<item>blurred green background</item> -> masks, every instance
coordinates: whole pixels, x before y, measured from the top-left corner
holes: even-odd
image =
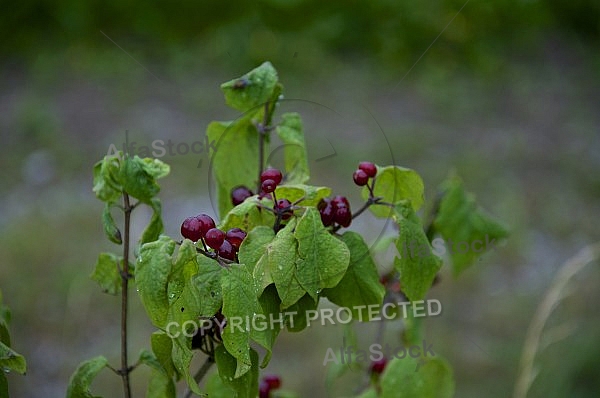
[[[436,353],[448,359],[455,370],[456,397],[511,397],[526,330],[536,307],[561,264],[587,244],[599,240],[600,188],[600,3],[590,0],[520,1],[357,1],[276,0],[216,2],[42,1],[3,1],[0,49],[0,287],[13,313],[13,347],[28,358],[28,376],[8,375],[12,397],[63,397],[69,377],[80,361],[103,353],[118,363],[118,298],[104,295],[89,277],[99,251],[116,250],[103,236],[100,222],[101,204],[91,192],[92,167],[113,143],[121,147],[127,130],[130,140],[148,146],[155,140],[190,143],[203,139],[207,123],[238,116],[225,106],[218,85],[268,60],[277,68],[285,88],[282,110],[298,110],[304,117],[314,183],[332,186],[359,207],[359,195],[350,178],[358,160],[412,167],[423,175],[429,200],[450,170],[455,169],[483,206],[507,224],[513,233],[504,246],[482,257],[480,263],[455,281],[444,267],[441,284],[429,294],[443,303],[444,315],[426,320],[426,334]],[[597,262],[579,274],[550,320],[549,328],[566,324],[574,327],[564,339],[543,349],[536,361],[538,375],[529,397],[596,397],[600,395],[600,317],[598,313],[600,274]],[[323,360],[327,348],[342,346],[343,326],[313,327],[300,334],[282,333],[268,371],[282,374],[284,386],[306,396],[339,396],[352,393],[363,374],[350,374],[331,392],[326,392]],[[171,176],[161,181],[166,233],[176,238],[183,217],[201,212],[216,215],[210,201],[209,164],[204,153],[162,157],[172,166]],[[150,326],[136,297],[131,304],[131,356],[149,345]],[[386,226],[366,215],[352,225],[374,243]],[[97,394],[120,396],[120,381],[107,371],[95,384]],[[373,341],[376,325],[358,325],[359,341],[366,347]],[[145,378],[144,370],[134,373],[136,397],[142,394]],[[400,324],[387,326],[386,342],[396,343]],[[137,211],[134,232],[139,233],[150,214]],[[390,266],[390,255],[379,256],[382,270]]]

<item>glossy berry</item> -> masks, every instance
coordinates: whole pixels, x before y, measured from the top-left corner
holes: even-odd
[[[202,214],[195,217],[197,218],[197,219],[200,223],[200,229],[201,237],[203,238],[206,234],[207,231],[213,228],[215,228],[215,223],[213,219],[209,216],[206,214]]]
[[[387,360],[385,357],[377,361],[372,362],[370,367],[371,373],[376,374],[382,374],[387,364]]]
[[[350,205],[346,197],[340,195],[336,195],[332,200],[332,203],[335,207],[337,209],[344,207],[345,208],[350,209]]]
[[[195,242],[202,238],[201,229],[201,222],[195,217],[187,217],[183,222],[181,226],[181,233],[183,237],[191,240]]]
[[[245,232],[239,228],[233,228],[229,230],[228,230],[226,234],[226,240],[233,246],[236,251],[240,249],[239,248],[241,244],[246,237],[247,236],[246,232]]]
[[[289,200],[285,199],[279,199],[277,202],[276,207],[276,211],[280,212],[281,210],[282,214],[281,220],[287,220],[293,215],[293,211],[291,209],[292,204]]]
[[[219,256],[232,261],[235,261],[235,250],[230,242],[226,240],[224,240],[221,245],[217,250],[217,252]]]
[[[355,184],[359,186],[363,186],[367,184],[369,179],[369,176],[363,170],[359,169],[353,173],[353,180]]]
[[[281,182],[283,177],[281,172],[277,169],[273,168],[268,168],[262,172],[260,177],[261,181],[261,183],[269,179],[273,180],[275,183],[275,185],[279,185]]]
[[[225,239],[225,233],[219,229],[215,228],[211,228],[211,229],[207,231],[205,236],[204,238],[207,245],[216,250],[220,248],[220,247],[223,243]]]
[[[259,387],[259,398],[269,398],[271,389],[269,384],[263,380],[263,381],[260,382]]]
[[[331,225],[334,221],[335,212],[335,208],[330,199],[324,199],[319,202],[318,207],[323,225],[327,227]]]
[[[377,173],[377,168],[375,164],[371,162],[365,161],[359,163],[358,169],[364,171],[367,176],[371,178],[375,177]]]
[[[261,187],[262,192],[267,193],[267,194],[271,193],[275,190],[277,186],[276,182],[272,179],[267,179],[262,182]]]
[[[344,227],[348,227],[351,223],[352,219],[352,215],[349,208],[347,207],[338,207],[335,212],[334,221],[340,225]]]
[[[232,203],[235,207],[236,206],[243,202],[246,198],[251,197],[253,194],[251,190],[244,186],[238,186],[231,191],[231,197]]]
[[[279,376],[271,374],[263,376],[262,381],[262,382],[266,382],[269,386],[271,390],[280,388],[281,386],[281,380]]]

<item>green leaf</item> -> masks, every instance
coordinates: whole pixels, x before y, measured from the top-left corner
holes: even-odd
[[[298,257],[298,243],[293,233],[296,222],[293,218],[283,229],[278,232],[274,240],[267,245],[266,252],[256,266],[254,274],[258,276],[257,280],[261,281],[263,290],[271,281],[275,284],[279,296],[281,300],[281,308],[284,309],[290,306],[296,302],[305,294],[305,290],[301,285],[296,276],[296,264]]]
[[[114,203],[118,201],[122,194],[122,189],[119,177],[120,162],[118,156],[105,156],[104,159],[98,162],[94,165],[93,178],[93,191],[100,200],[107,203]]]
[[[348,268],[341,281],[334,288],[323,289],[323,295],[331,301],[339,306],[351,309],[353,318],[358,319],[369,320],[368,312],[366,307],[361,310],[360,306],[377,305],[382,305],[385,289],[379,281],[379,277],[376,266],[372,258],[367,245],[360,234],[350,231],[346,231],[340,238],[346,245],[350,251],[350,260]]]
[[[122,244],[121,233],[114,220],[111,213],[111,206],[109,203],[105,203],[105,204],[102,216],[102,220],[104,231],[109,240],[114,243],[118,244]]]
[[[247,266],[250,271],[253,271],[257,263],[263,255],[265,253],[267,244],[271,242],[275,237],[275,233],[271,227],[263,226],[258,226],[249,232],[240,247],[238,255],[239,261]]]
[[[232,207],[230,191],[237,186],[243,185],[250,188],[256,185],[258,174],[258,165],[257,158],[259,150],[258,133],[255,127],[248,118],[242,118],[232,122],[212,122],[208,125],[206,133],[209,140],[215,142],[215,149],[212,153],[211,160],[212,168],[218,188],[219,215],[223,218]],[[235,163],[244,167],[233,167],[232,159],[235,159]]]
[[[229,211],[219,226],[221,230],[226,231],[232,228],[239,228],[247,232],[251,231],[258,226],[273,226],[276,217],[271,212],[264,209],[260,209],[258,205],[261,203],[255,195],[254,197],[248,198],[242,203],[238,205]],[[272,203],[265,199],[263,204],[272,207]]]
[[[261,326],[256,325],[258,314],[265,318],[258,300],[258,290],[251,274],[244,265],[237,265],[231,267],[224,272],[221,278],[223,299],[222,313],[227,319],[227,325],[222,334],[223,343],[228,352],[238,361],[235,373],[236,378],[240,377],[249,371],[252,365],[249,342],[250,338],[262,345],[269,351],[268,340],[265,336]]]
[[[332,191],[331,188],[312,186],[301,184],[287,184],[278,186],[275,193],[278,198],[285,198],[293,203],[302,198],[304,199],[298,205],[305,206],[316,206],[320,200],[331,195]]]
[[[438,358],[434,358],[427,360],[420,358],[419,361],[425,361],[425,363],[417,368],[418,360],[407,356],[406,358],[392,360],[388,363],[380,381],[382,398],[452,398],[454,395],[454,383],[451,369],[445,360]]]
[[[176,398],[176,392],[175,385],[172,378],[171,378],[163,367],[160,361],[151,353],[145,350],[140,353],[139,362],[148,366],[152,369],[149,383],[147,389],[146,398]]]
[[[319,212],[315,207],[308,207],[298,222],[294,235],[298,242],[298,255],[296,276],[298,281],[309,295],[316,301],[320,290],[324,288],[334,288],[343,277],[348,267],[350,258],[350,251],[344,242],[332,236],[322,223]]]
[[[8,382],[6,378],[4,373],[0,373],[0,397],[4,397],[8,398],[9,396],[8,386]]]
[[[288,319],[280,312],[280,306],[281,302],[274,284],[271,284],[263,291],[259,298],[259,303],[262,309],[262,313],[265,317],[264,324],[268,325],[263,332],[263,342],[260,344],[268,348],[267,352],[261,364],[261,369],[267,366],[271,358],[271,350],[278,335]]]
[[[191,241],[186,239],[181,245],[176,262],[175,268],[180,269],[180,279],[183,283],[177,294],[173,290],[169,290],[169,308],[167,318],[167,324],[176,323],[180,331],[187,325],[196,325],[201,314],[202,302],[201,293],[196,283],[196,277],[199,272],[199,267],[194,247]],[[215,261],[202,256],[208,260],[213,262]],[[183,265],[178,264],[183,263]]]
[[[404,202],[396,206],[394,219],[398,224],[400,232],[396,243],[396,247],[400,256],[396,258],[394,264],[396,269],[400,274],[400,279],[403,293],[412,301],[423,299],[430,288],[436,274],[442,266],[442,262],[440,258],[433,254],[431,246],[427,238],[420,220],[408,202]]]
[[[142,245],[137,261],[136,272],[136,277],[135,279],[139,295],[149,317],[154,325],[159,328],[164,328],[166,322],[169,306],[169,300],[167,290],[167,284],[172,265],[172,257],[175,247],[175,242],[170,238],[162,235],[158,240]]]
[[[246,112],[262,105],[273,97],[273,93],[277,87],[278,79],[277,73],[273,66],[268,62],[266,62],[241,77],[222,84],[221,88],[224,93],[227,105],[241,112]]]
[[[164,177],[168,175],[170,171],[170,166],[158,159],[150,158],[141,159],[140,164],[144,171],[151,177],[156,180]]]
[[[98,258],[95,268],[90,278],[98,283],[104,292],[113,295],[120,293],[121,289],[122,279],[118,268],[122,266],[123,258],[112,253],[101,253]]]
[[[291,317],[286,315],[286,324],[288,332],[299,332],[303,330],[308,326],[307,313],[309,311],[314,311],[318,305],[318,301],[316,301],[306,292],[297,302],[290,306],[286,309],[286,313],[296,313]]]
[[[151,344],[152,350],[156,358],[163,368],[168,376],[172,377],[174,376],[178,376],[172,360],[172,355],[173,343],[170,337],[165,333],[161,331],[155,331],[151,336]]]
[[[13,371],[17,372],[21,374],[25,374],[26,370],[26,361],[24,357],[3,343],[0,342],[0,369],[4,371]]]
[[[123,190],[133,197],[136,198],[145,203],[150,203],[152,198],[160,192],[160,188],[156,182],[154,177],[147,170],[149,165],[145,161],[136,155],[135,157],[126,156],[119,171],[119,180],[123,186]]]
[[[154,241],[158,239],[163,230],[163,223],[161,215],[162,209],[161,203],[160,199],[156,198],[152,198],[149,204],[152,208],[153,212],[151,219],[149,223],[143,232],[140,241],[141,245],[142,244]]]
[[[410,169],[397,166],[389,166],[387,167],[378,167],[378,172],[376,176],[374,192],[375,197],[381,197],[384,202],[395,204],[403,200],[409,200],[415,212],[421,207],[424,202],[424,185],[422,180],[418,173]],[[376,217],[388,218],[393,215],[393,211],[390,207],[382,205],[372,205],[369,208]],[[369,192],[366,186],[362,191],[362,196],[366,201],[369,196]]]
[[[234,397],[239,398],[255,398],[258,394],[258,353],[254,350],[250,348],[248,357],[250,361],[249,370],[242,375],[238,375],[239,365],[239,361],[226,350],[224,346],[220,345],[215,350],[215,359],[217,364],[219,375],[223,384],[231,388],[235,393]]]
[[[3,303],[2,291],[0,289],[0,341],[10,347],[11,343],[8,328],[9,322],[10,324],[11,316],[10,309],[6,306]]]
[[[191,349],[191,337],[186,337],[182,332],[177,338],[172,339],[173,343],[172,357],[175,368],[180,375],[182,375],[191,391],[198,395],[202,395],[201,390],[190,371],[190,367],[195,353]]]
[[[235,397],[236,392],[230,387],[225,384],[221,378],[218,373],[214,373],[208,377],[205,388],[207,396],[210,398],[228,398]]]
[[[370,387],[358,396],[355,398],[376,398],[379,396],[374,388],[375,387]]]
[[[276,128],[277,133],[284,145],[284,157],[286,177],[286,183],[293,184],[306,182],[309,178],[309,170],[307,157],[305,140],[303,130],[302,121],[299,114],[295,113],[286,113],[282,114],[282,120]]]
[[[81,363],[71,377],[70,380],[66,395],[67,398],[95,398],[89,390],[92,382],[97,375],[108,363],[107,359],[103,356],[98,356]]]
[[[198,255],[198,273],[193,277],[192,282],[197,292],[200,303],[199,316],[209,317],[215,315],[221,307],[223,301],[221,287],[221,278],[222,274],[225,270],[222,266],[218,265],[216,261],[210,259],[203,255]]]
[[[495,246],[495,242],[508,236],[507,229],[478,206],[473,195],[466,192],[460,178],[455,176],[448,179],[441,187],[443,194],[438,213],[434,221],[434,229],[441,234],[445,241],[442,250],[450,250],[453,268],[453,274],[456,276],[470,266],[486,251]]]

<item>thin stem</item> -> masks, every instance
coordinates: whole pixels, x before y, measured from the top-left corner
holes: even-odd
[[[264,142],[265,134],[271,129],[268,125],[269,121],[269,101],[267,101],[264,106],[264,112],[263,119],[262,123],[257,123],[256,127],[259,134],[259,150],[258,163],[259,161],[258,173],[257,192],[261,192],[261,175],[263,171],[264,163]]]
[[[121,367],[120,372],[122,379],[125,398],[131,398],[131,394],[130,379],[129,375],[131,370],[128,365],[127,323],[128,303],[128,284],[130,276],[129,271],[129,256],[130,234],[130,229],[131,213],[134,207],[130,205],[129,195],[123,192],[124,204],[124,229],[123,252],[123,265],[121,273],[121,355]]]
[[[196,383],[200,383],[208,371],[215,362],[213,357],[209,356],[208,356],[205,361],[201,367],[196,373],[194,376],[194,381],[195,379]],[[188,389],[184,397],[184,398],[188,398],[192,397],[193,392],[189,389]]]

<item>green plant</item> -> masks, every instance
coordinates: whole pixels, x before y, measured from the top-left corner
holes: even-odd
[[[353,214],[345,196],[333,196],[331,188],[311,185],[301,117],[295,113],[284,113],[277,122],[273,117],[282,91],[275,69],[267,62],[243,76],[221,85],[227,104],[243,114],[235,121],[210,123],[207,130],[208,139],[218,144],[210,156],[218,193],[219,224],[206,214],[185,219],[181,228],[183,240],[162,235],[161,204],[156,180],[169,174],[169,167],[160,161],[121,153],[108,155],[94,167],[94,192],[105,204],[102,220],[107,237],[122,248],[122,254],[101,253],[92,277],[108,293],[121,294],[121,366],[113,369],[102,356],[83,362],[72,376],[67,398],[91,397],[89,386],[97,373],[107,367],[121,377],[126,398],[131,397],[130,374],[141,364],[153,369],[146,397],[176,397],[176,382],[184,379],[189,389],[185,396],[233,397],[257,397],[259,393],[259,368],[268,365],[274,343],[283,328],[296,333],[306,328],[323,297],[347,310],[353,319],[366,322],[377,318],[373,309],[399,296],[415,314],[419,301],[424,299],[442,265],[430,242],[438,235],[449,241],[474,242],[486,238],[499,239],[506,236],[506,230],[479,209],[458,178],[452,176],[442,187],[426,228],[417,213],[424,203],[424,185],[416,171],[394,165],[385,167],[362,161],[353,179],[361,187],[364,204]],[[420,371],[415,372],[416,359],[381,359],[365,371],[373,376],[360,392],[362,397],[451,397],[454,390],[450,366],[444,359],[427,357],[426,348],[419,358]],[[394,241],[400,255],[394,262],[394,271],[381,282],[367,243],[359,233],[344,229],[367,209],[377,217],[393,221],[400,231]],[[135,363],[129,362],[127,344],[127,310],[129,283],[133,282],[156,332],[149,338],[152,351],[144,350]],[[131,243],[130,228],[132,211],[142,204],[152,208],[153,216],[136,246],[136,263],[130,262]],[[266,166],[265,154],[274,132],[284,144],[284,172]],[[423,336],[420,318],[408,315],[401,338],[405,345],[420,344]],[[481,251],[454,251],[450,257],[456,275],[480,257]],[[195,372],[190,368],[194,355],[204,355],[206,362]],[[113,208],[123,212],[123,234],[112,217]],[[269,389],[262,382],[261,397],[280,385],[272,378]],[[214,362],[218,369],[199,386]],[[258,345],[266,351],[261,361],[254,347]],[[277,389],[276,396],[295,396],[291,392]],[[244,167],[232,167],[232,159]],[[257,187],[255,195],[247,187]]]
[[[25,374],[27,367],[25,358],[11,348],[11,340],[8,328],[11,317],[10,309],[3,304],[3,299],[1,289],[0,291],[0,397],[8,397],[8,382],[6,378],[6,373],[13,371],[21,374]]]

